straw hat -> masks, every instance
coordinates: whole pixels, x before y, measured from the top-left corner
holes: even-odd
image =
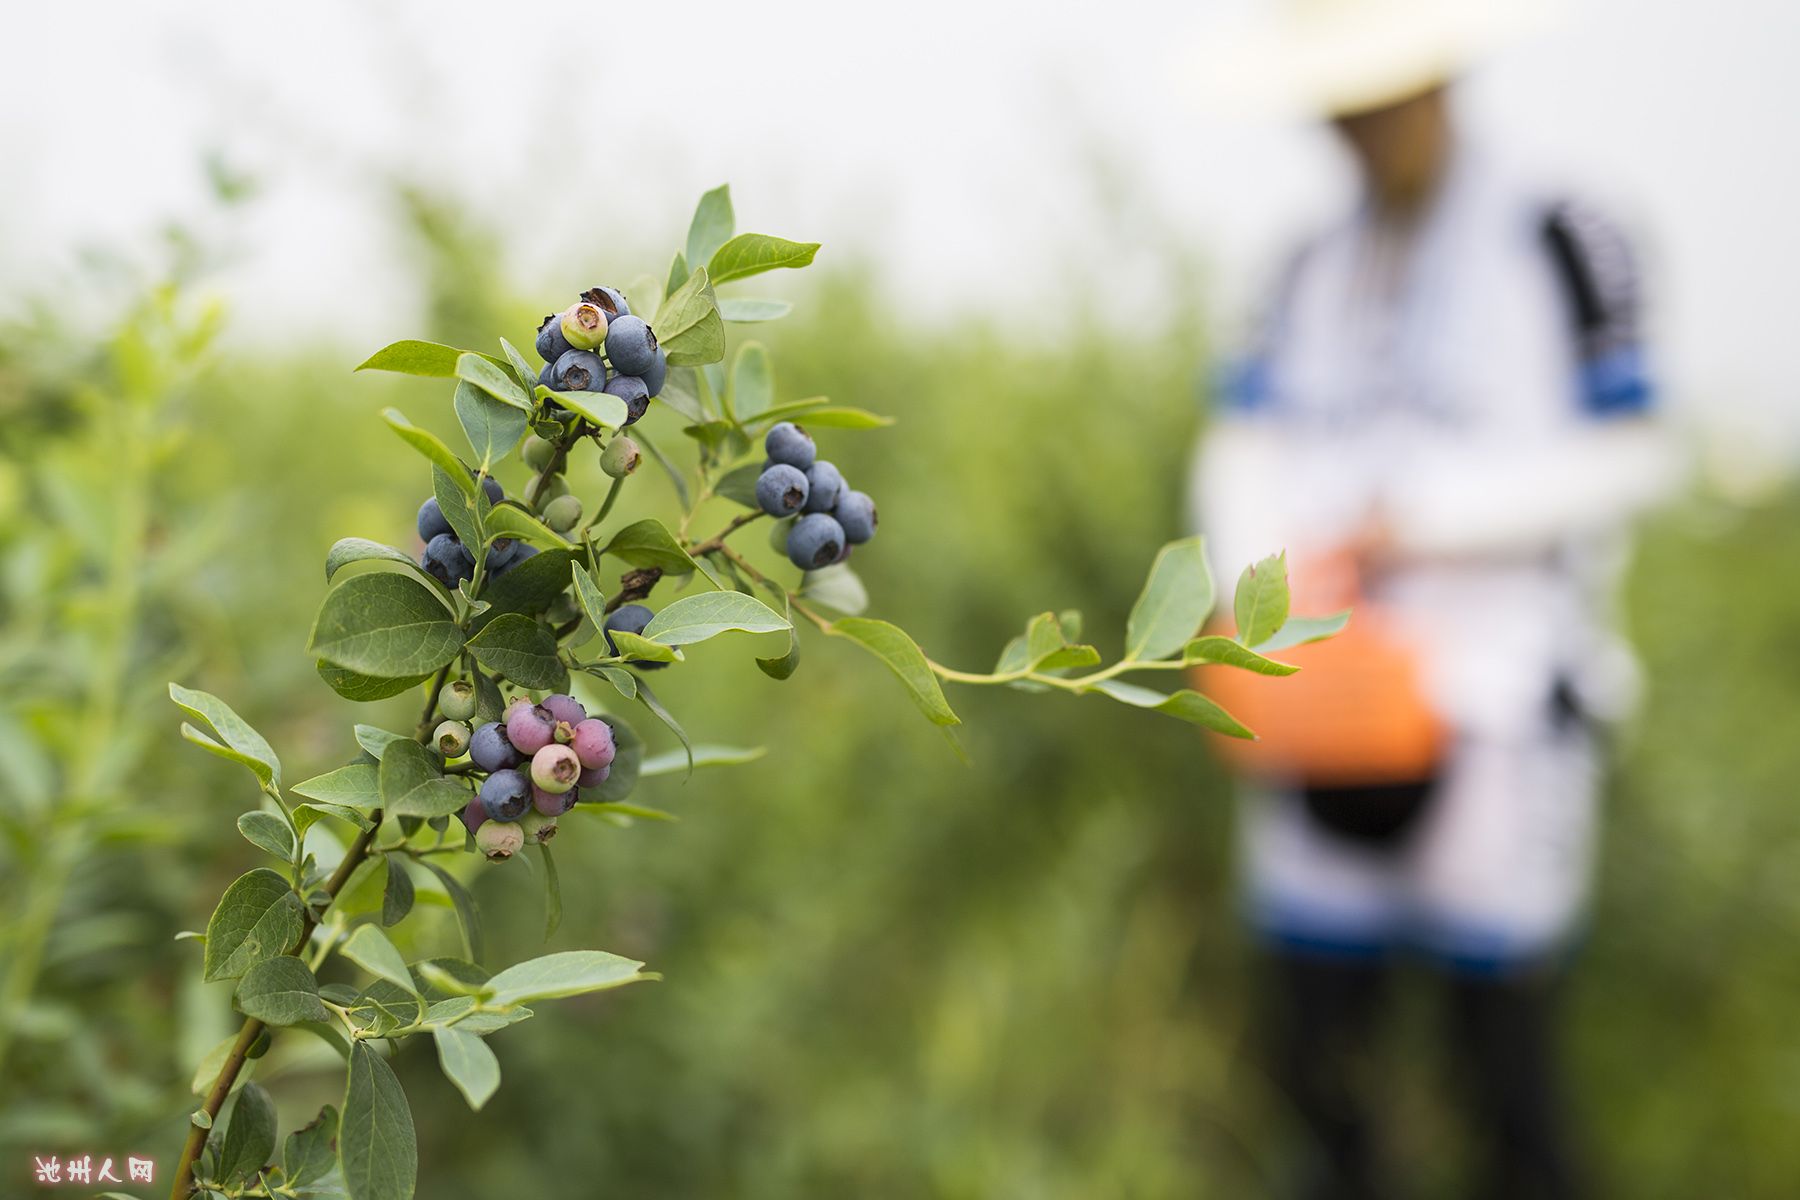
[[[1415,96],[1450,81],[1493,51],[1552,23],[1551,0],[1285,0],[1263,8],[1264,19],[1210,33],[1200,52],[1197,83],[1210,107],[1268,112],[1343,115],[1377,108]]]

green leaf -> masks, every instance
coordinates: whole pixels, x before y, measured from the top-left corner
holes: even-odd
[[[437,1027],[432,1031],[443,1073],[462,1094],[472,1110],[479,1111],[498,1088],[500,1081],[500,1068],[494,1053],[482,1039],[457,1027]]]
[[[540,548],[569,549],[573,545],[570,541],[552,530],[536,517],[517,504],[509,501],[492,506],[485,518],[485,530],[489,537],[511,537],[521,539]]]
[[[1178,652],[1193,637],[1212,609],[1214,596],[1211,577],[1205,561],[1202,538],[1194,537],[1168,543],[1159,550],[1142,591],[1128,618],[1125,656],[1127,660],[1157,661]]]
[[[630,412],[623,400],[609,393],[592,391],[559,391],[539,385],[535,390],[537,395],[572,411],[594,424],[611,429],[622,428],[627,421]]]
[[[1114,679],[1101,681],[1088,688],[1131,706],[1154,710],[1226,735],[1255,741],[1256,735],[1215,702],[1195,691],[1184,690],[1168,695]]]
[[[869,602],[868,592],[855,572],[848,564],[838,564],[804,573],[799,596],[849,616],[856,616],[867,610]]]
[[[485,522],[490,506],[484,489],[470,481],[469,486],[475,489],[472,494],[458,480],[467,478],[468,473],[459,467],[454,473],[434,466],[433,473],[433,494],[439,503],[440,510],[459,540],[466,546],[477,546],[485,543]]]
[[[633,804],[613,803],[588,804],[584,803],[578,811],[584,810],[620,824],[627,824],[638,819],[671,823],[679,822],[680,818],[665,811]],[[675,769],[684,769],[677,759]]]
[[[676,736],[681,743],[688,758],[689,769],[692,770],[692,748],[691,741],[683,728],[674,716],[662,703],[645,681],[640,678],[637,682],[637,699],[642,704]]]
[[[617,531],[602,550],[602,554],[613,555],[633,566],[644,568],[655,567],[667,574],[688,574],[698,568],[671,532],[658,520],[647,518],[628,525]]]
[[[428,589],[408,577],[386,571],[352,577],[335,586],[327,595],[316,618],[308,646],[309,654],[361,674],[391,678],[427,675],[453,659],[463,646],[463,634],[441,603]]]
[[[655,615],[643,631],[643,636],[664,645],[679,646],[702,642],[727,631],[739,631],[756,634],[777,632],[792,629],[789,621],[755,598],[736,591],[718,591],[681,597],[667,605]]]
[[[194,718],[205,722],[223,743],[222,748],[208,739],[197,743],[218,753],[228,748],[232,753],[222,755],[249,767],[263,785],[279,789],[281,781],[280,761],[267,741],[228,705],[211,694],[169,683],[169,696],[180,708]]]
[[[346,806],[367,811],[379,806],[381,801],[378,770],[376,764],[356,762],[296,784],[290,790],[295,793],[323,803]],[[411,739],[392,738],[391,741]]]
[[[844,406],[810,407],[803,412],[805,422],[808,426],[853,429],[870,429],[887,427],[896,423],[894,418],[873,413],[859,408]],[[774,415],[772,411],[759,418],[759,424],[767,421]]]
[[[210,1089],[229,1058],[237,1037],[235,1033],[227,1036],[208,1051],[197,1066],[191,1080],[190,1091],[196,1095],[205,1095]]]
[[[914,702],[929,720],[940,726],[960,725],[960,720],[947,703],[938,682],[921,650],[903,630],[887,622],[867,618],[845,617],[827,626],[826,633],[854,641],[882,661],[900,679]]]
[[[403,858],[388,856],[388,868],[379,924],[391,927],[404,918],[412,909],[415,899],[415,891]],[[465,806],[467,793],[463,793]]]
[[[292,860],[295,842],[293,831],[281,817],[264,810],[257,810],[240,814],[236,823],[241,834],[254,845],[285,862]]]
[[[357,865],[329,905],[328,913],[336,917],[351,918],[378,912],[381,907],[390,865],[385,856],[377,854],[365,859]]]
[[[456,348],[426,341],[401,340],[378,351],[358,366],[356,370],[380,370],[420,376],[439,377],[453,377],[456,373],[457,360],[464,352]]]
[[[735,220],[729,186],[725,184],[705,193],[699,202],[691,222],[686,241],[685,260],[692,263],[705,263],[734,233]]]
[[[779,657],[757,657],[756,662],[758,667],[765,675],[777,680],[785,680],[791,677],[797,669],[800,661],[800,642],[797,630],[792,627],[790,598],[785,588],[769,582],[768,590],[781,604],[784,618],[789,622],[788,650]]]
[[[268,1164],[274,1153],[277,1136],[276,1110],[272,1099],[260,1085],[249,1081],[238,1092],[219,1154],[218,1179],[227,1184],[236,1184],[253,1177]]]
[[[460,813],[470,799],[470,792],[465,786],[443,776],[440,764],[432,751],[410,738],[393,741],[382,753],[378,775],[378,782],[382,807],[386,816],[414,816],[422,818]]]
[[[713,485],[714,494],[751,509],[760,508],[755,493],[756,483],[763,470],[760,462],[749,462],[736,467],[719,478]]]
[[[684,660],[678,650],[625,630],[613,630],[610,636],[619,656],[628,660],[671,663]],[[635,699],[636,689],[635,683],[631,694]]]
[[[571,565],[572,583],[577,600],[584,613],[597,630],[603,628],[606,617],[606,598],[594,575],[577,563]]]
[[[326,579],[329,584],[340,569],[352,563],[370,561],[400,565],[422,580],[442,590],[442,586],[424,572],[415,559],[403,551],[369,539],[352,537],[340,539],[333,545],[328,553],[325,569]]]
[[[688,263],[683,253],[678,251],[674,256],[669,269],[663,291],[665,297],[672,295],[689,279],[689,270]]]
[[[544,842],[537,842],[536,847],[540,854],[545,891],[546,915],[545,939],[552,937],[562,921],[563,907],[558,871],[549,844]]]
[[[269,868],[256,868],[235,880],[225,891],[207,925],[203,977],[208,981],[239,978],[256,963],[288,952],[303,932],[303,905],[284,877]]]
[[[581,560],[585,551],[571,548],[545,550],[518,563],[504,574],[490,582],[484,590],[484,595],[491,605],[491,609],[473,622],[475,628],[484,628],[508,614],[530,617],[540,615],[568,589],[570,582],[570,565]]]
[[[516,613],[504,613],[488,623],[467,645],[480,663],[525,688],[565,690],[568,682],[567,670],[560,657],[556,640],[533,619]]]
[[[235,1002],[238,1011],[272,1026],[287,1026],[308,1021],[329,1022],[332,1017],[319,998],[317,980],[306,964],[296,957],[285,955],[263,960],[246,972],[236,989]]]
[[[284,1145],[282,1156],[284,1183],[290,1186],[302,1187],[331,1175],[337,1168],[336,1144],[339,1134],[339,1116],[335,1107],[327,1103],[312,1122],[289,1135]]]
[[[1239,579],[1234,602],[1234,612],[1237,625],[1237,640],[1248,647],[1267,642],[1287,620],[1290,601],[1285,558],[1284,554],[1270,556],[1247,567]]]
[[[767,753],[767,747],[742,747],[708,744],[694,745],[692,764],[694,768],[740,765],[762,759]],[[688,769],[684,752],[673,751],[644,758],[639,772],[643,778],[672,774]]]
[[[721,246],[708,260],[707,270],[715,284],[751,276],[777,268],[801,268],[811,263],[821,244],[815,243],[799,243],[767,235],[747,233],[735,236]]]
[[[524,355],[504,337],[499,339],[505,361],[510,364],[515,377],[523,392],[529,394],[533,392],[539,372],[532,367]]]
[[[720,361],[724,351],[724,328],[707,270],[699,268],[666,298],[652,323],[670,366],[698,365]]]
[[[598,950],[577,950],[554,953],[514,965],[493,976],[487,985],[491,993],[488,1003],[497,1006],[590,993],[642,980],[641,963]]]
[[[1214,663],[1232,666],[1269,676],[1287,676],[1299,671],[1299,667],[1267,658],[1230,638],[1213,635],[1192,640],[1184,649],[1183,660],[1188,664]]]
[[[1338,613],[1323,617],[1311,618],[1289,617],[1271,637],[1253,646],[1260,653],[1274,653],[1297,646],[1327,639],[1342,631],[1350,620],[1352,610],[1344,610]]]
[[[389,1066],[366,1041],[357,1041],[352,1048],[339,1137],[339,1158],[346,1188],[352,1200],[412,1200],[417,1176],[417,1142],[412,1118],[404,1093]]]
[[[776,299],[747,298],[743,297],[723,297],[718,300],[721,317],[728,323],[753,323],[770,321],[782,318],[792,311],[793,306],[790,302]]]
[[[767,350],[758,342],[746,342],[740,346],[734,359],[728,396],[727,411],[739,421],[749,421],[773,407],[774,397],[773,370]]]
[[[451,900],[459,919],[465,955],[473,962],[478,962],[484,955],[484,937],[478,908],[470,892],[455,876],[431,861],[422,859],[421,863],[438,878]]]
[[[636,676],[629,671],[617,666],[605,665],[589,665],[582,668],[584,672],[611,684],[624,699],[636,700],[637,686]]]
[[[359,703],[372,702],[403,694],[431,678],[430,673],[413,676],[387,677],[365,675],[340,667],[321,659],[315,663],[315,669],[322,679],[341,697]]]
[[[409,993],[417,997],[418,989],[400,953],[383,933],[374,925],[364,924],[358,926],[343,943],[339,952],[375,977],[405,989]]]
[[[457,378],[472,385],[501,403],[529,414],[533,406],[530,388],[522,386],[488,356],[472,353],[463,353],[456,361],[454,372]]]
[[[481,471],[491,473],[491,467],[506,457],[520,441],[528,425],[528,414],[518,408],[496,400],[486,392],[464,381],[458,381],[453,402],[458,419],[470,443],[476,464]]]
[[[313,824],[327,816],[331,816],[343,820],[361,830],[373,828],[372,822],[356,809],[335,803],[320,802],[296,805],[293,811],[297,828],[303,834]]]
[[[388,408],[382,411],[383,418],[400,437],[449,476],[466,495],[473,497],[479,489],[477,483],[469,474],[464,465],[436,435],[425,429],[414,425],[398,409]]]
[[[358,745],[372,757],[378,760],[390,745],[397,741],[412,740],[408,735],[393,732],[376,726],[359,723],[353,726],[353,732]]]

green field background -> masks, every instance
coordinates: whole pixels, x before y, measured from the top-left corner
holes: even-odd
[[[1269,1194],[1293,1169],[1290,1119],[1257,1067],[1257,963],[1234,917],[1230,788],[1191,727],[1092,699],[953,689],[967,761],[915,714],[893,679],[851,645],[808,638],[797,677],[779,685],[759,673],[742,638],[698,646],[660,691],[697,739],[771,748],[758,763],[646,782],[637,797],[682,819],[621,829],[571,817],[556,844],[568,916],[549,948],[602,947],[645,960],[665,981],[553,1005],[495,1038],[505,1082],[483,1114],[471,1115],[421,1046],[397,1064],[419,1122],[423,1197],[1237,1197]],[[230,1027],[228,989],[198,985],[198,948],[172,936],[201,926],[220,889],[256,859],[231,822],[257,799],[245,773],[182,744],[167,678],[221,694],[272,739],[294,781],[344,762],[354,720],[406,727],[417,698],[355,707],[320,684],[303,650],[331,541],[350,534],[406,545],[428,473],[376,416],[388,404],[449,436],[456,432],[443,383],[351,374],[354,362],[393,337],[523,344],[539,316],[609,263],[525,287],[497,271],[498,239],[417,194],[395,227],[413,253],[426,320],[372,331],[366,344],[295,344],[270,336],[279,298],[221,316],[232,337],[187,381],[144,366],[179,353],[157,313],[191,320],[207,284],[191,263],[163,295],[115,265],[0,334],[0,662],[1,902],[14,1024],[0,1086],[0,1193],[13,1196],[34,1152],[153,1153],[172,1170],[193,1065]],[[1565,1037],[1580,1117],[1599,1179],[1619,1197],[1783,1196],[1800,1175],[1800,1041],[1793,1029],[1800,974],[1800,786],[1800,496],[1727,505],[1698,485],[1649,521],[1628,581],[1628,616],[1649,670],[1646,708],[1617,744],[1598,906],[1569,990]],[[855,558],[879,616],[905,626],[937,660],[980,670],[1033,612],[1076,607],[1108,653],[1156,546],[1176,535],[1208,362],[1199,273],[1155,328],[1082,333],[1101,303],[1073,287],[1036,310],[954,321],[921,304],[888,304],[855,265],[822,261],[811,279],[779,282],[797,315],[751,332],[774,349],[780,397],[822,395],[896,416],[891,431],[821,433],[822,449],[882,505],[881,537]],[[1392,1148],[1426,1195],[1456,1195],[1468,1148],[1451,1115],[1430,981],[1397,992],[1386,1040]],[[541,894],[527,870],[471,865],[494,965],[544,952]],[[258,1067],[292,1128],[340,1087],[328,1051],[297,1036]],[[621,517],[669,511],[669,483],[647,468]],[[452,934],[432,912],[410,949],[442,952]],[[673,414],[658,408],[646,424],[665,448],[683,445]],[[581,458],[570,481],[587,498],[601,493],[597,462]],[[645,252],[617,273],[653,271],[665,256]]]

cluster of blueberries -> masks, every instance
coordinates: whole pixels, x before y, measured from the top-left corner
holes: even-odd
[[[871,540],[877,528],[877,510],[868,494],[850,489],[839,470],[830,461],[818,459],[814,440],[799,425],[784,421],[773,426],[764,439],[767,458],[756,484],[756,499],[763,511],[780,518],[797,517],[784,540],[786,553],[795,566],[807,571],[841,562],[849,557],[853,546]]]
[[[536,350],[545,363],[538,382],[554,391],[602,391],[624,401],[628,411],[627,425],[639,420],[647,410],[650,398],[660,394],[668,368],[666,353],[659,347],[654,331],[643,318],[632,315],[623,293],[611,287],[594,287],[582,293],[579,301],[559,314],[546,315],[536,335]]]
[[[473,554],[459,539],[443,514],[436,498],[431,496],[422,505],[417,516],[417,532],[424,546],[420,561],[421,567],[446,587],[454,591],[460,582],[473,578],[475,562]],[[489,575],[497,577],[539,551],[518,539],[496,538],[487,551],[486,568]],[[490,503],[498,503],[505,497],[501,486],[492,476],[482,477],[481,483]]]
[[[434,743],[447,760],[467,754],[472,766],[487,775],[461,816],[481,852],[494,861],[508,858],[523,846],[527,838],[542,843],[556,834],[556,819],[579,802],[579,788],[597,786],[607,779],[617,751],[612,729],[602,718],[590,717],[580,703],[566,694],[554,694],[537,703],[523,696],[508,704],[502,719],[469,729],[476,705],[474,688],[465,680],[445,687],[439,706],[445,718],[434,731]]]

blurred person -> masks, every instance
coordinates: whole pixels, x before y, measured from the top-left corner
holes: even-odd
[[[1389,1197],[1404,1189],[1383,1166],[1376,1036],[1396,959],[1424,960],[1444,981],[1459,1094],[1483,1159],[1474,1195],[1559,1198],[1585,1194],[1554,1047],[1555,997],[1588,892],[1597,803],[1596,723],[1628,705],[1629,659],[1605,623],[1606,589],[1627,517],[1655,496],[1664,473],[1642,338],[1638,269],[1622,231],[1581,201],[1539,183],[1457,120],[1453,80],[1518,24],[1516,6],[1442,0],[1313,0],[1289,4],[1272,52],[1236,60],[1260,88],[1289,87],[1325,116],[1357,170],[1362,197],[1341,220],[1299,244],[1281,269],[1257,337],[1228,375],[1221,413],[1199,451],[1194,497],[1216,567],[1287,546],[1297,605],[1344,604],[1356,610],[1342,638],[1294,653],[1306,667],[1254,713],[1256,681],[1234,684],[1212,667],[1205,683],[1266,739],[1233,755],[1249,784],[1240,828],[1247,911],[1269,963],[1274,1081],[1311,1136],[1301,1193],[1310,1197]]]

